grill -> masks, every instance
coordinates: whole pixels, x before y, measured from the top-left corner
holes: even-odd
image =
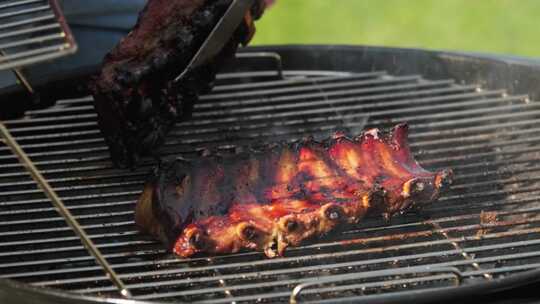
[[[247,252],[222,256],[180,259],[169,254],[153,239],[138,232],[133,221],[134,205],[154,160],[146,159],[136,171],[126,171],[113,168],[98,128],[91,97],[59,100],[53,108],[30,111],[21,119],[5,121],[7,127],[60,196],[136,300],[214,303],[271,302],[282,301],[323,303],[341,301],[373,301],[406,300],[417,292],[437,294],[479,286],[499,287],[513,278],[524,278],[540,266],[540,184],[538,160],[540,156],[540,107],[535,94],[520,94],[520,84],[496,87],[501,78],[477,78],[478,74],[453,79],[451,67],[441,71],[436,63],[412,73],[406,65],[384,69],[412,54],[390,56],[384,52],[354,48],[352,57],[342,55],[349,49],[329,50],[313,47],[308,54],[305,49],[283,50],[283,80],[272,70],[249,70],[257,56],[246,56],[235,68],[220,75],[215,89],[197,103],[192,120],[177,124],[161,154],[168,157],[194,157],[207,148],[229,153],[235,146],[252,145],[258,146],[278,140],[294,141],[310,133],[322,139],[338,129],[354,133],[369,127],[389,128],[403,120],[411,125],[411,148],[423,167],[433,170],[449,167],[454,168],[456,179],[451,191],[421,213],[398,216],[389,223],[375,217],[365,219],[357,226],[289,250],[285,258],[267,259],[261,253]],[[56,211],[7,147],[0,145],[0,277],[32,285],[88,296],[120,298],[121,292],[81,244],[79,238]],[[350,67],[353,60],[359,61],[354,70]]]
[[[60,10],[56,0],[8,0],[0,2],[0,70],[19,67],[37,63],[71,54],[75,52],[77,48],[73,37]]]

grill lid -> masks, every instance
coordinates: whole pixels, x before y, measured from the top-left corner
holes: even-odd
[[[432,170],[451,166],[456,172],[456,182],[451,192],[420,214],[408,214],[395,218],[389,225],[377,218],[369,218],[350,230],[291,249],[285,258],[268,260],[258,253],[250,252],[224,256],[180,259],[167,254],[157,242],[139,233],[133,223],[133,208],[152,161],[147,159],[139,170],[130,172],[113,169],[98,129],[91,99],[87,97],[59,101],[54,108],[28,112],[24,119],[6,121],[6,125],[55,189],[137,300],[155,300],[215,303],[268,301],[327,302],[354,300],[377,301],[402,300],[419,293],[425,296],[451,294],[468,289],[484,292],[531,278],[535,273],[525,272],[540,267],[540,209],[536,200],[539,192],[537,163],[540,139],[537,135],[540,106],[527,95],[508,95],[504,90],[486,89],[476,84],[458,84],[452,79],[430,79],[418,74],[397,75],[395,70],[343,71],[316,70],[315,66],[306,66],[306,70],[292,70],[284,51],[286,79],[276,80],[272,71],[222,73],[214,92],[201,98],[191,121],[179,123],[162,152],[170,156],[195,156],[203,147],[229,151],[234,145],[259,144],[277,140],[294,140],[308,134],[324,137],[338,129],[353,132],[374,126],[386,128],[405,120],[411,125],[411,147],[422,165]],[[0,147],[0,276],[37,286],[54,288],[79,294],[119,297],[118,290],[82,246],[77,238],[5,147]]]

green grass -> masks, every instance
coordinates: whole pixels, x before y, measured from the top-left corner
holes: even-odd
[[[252,44],[355,44],[427,48],[431,49],[466,50],[540,57],[540,1],[535,0],[348,0],[278,0],[276,5],[266,12],[265,16],[258,23],[258,31]]]

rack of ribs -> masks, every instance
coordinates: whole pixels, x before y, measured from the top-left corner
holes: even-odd
[[[100,128],[108,146],[113,162],[120,167],[135,167],[140,156],[153,154],[164,141],[165,136],[177,121],[189,117],[198,95],[207,92],[211,89],[216,73],[226,59],[233,58],[239,44],[248,44],[254,33],[255,29],[253,21],[260,17],[265,8],[265,1],[257,0],[250,11],[246,15],[242,23],[218,55],[207,64],[191,72],[179,83],[173,81],[185,68],[198,50],[229,6],[232,0],[149,0],[141,13],[133,30],[110,52],[105,56],[100,73],[91,81],[90,88],[93,94]]]
[[[387,218],[412,208],[419,208],[438,199],[440,193],[449,187],[452,182],[452,171],[448,169],[433,173],[422,168],[412,156],[407,142],[408,126],[401,123],[385,134],[377,129],[367,130],[353,140],[341,133],[335,133],[333,137],[323,142],[318,142],[310,138],[291,144],[276,144],[257,151],[250,151],[227,156],[205,156],[191,162],[178,161],[161,164],[146,185],[136,207],[136,223],[142,230],[158,238],[176,254],[186,258],[199,253],[217,254],[232,253],[247,249],[262,251],[269,257],[282,256],[288,246],[298,246],[301,242],[359,222],[368,212],[382,215]]]

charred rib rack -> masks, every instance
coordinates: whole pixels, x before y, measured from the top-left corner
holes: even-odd
[[[309,138],[294,144],[276,145],[265,150],[226,157],[204,157],[194,162],[179,161],[162,165],[147,185],[136,206],[136,223],[145,231],[160,239],[178,255],[188,257],[200,252],[215,254],[237,252],[243,249],[262,250],[269,257],[282,256],[288,246],[296,246],[306,239],[326,234],[341,226],[359,222],[367,212],[377,212],[387,217],[435,201],[452,182],[452,171],[448,169],[433,173],[425,170],[414,160],[407,143],[408,126],[400,123],[388,134],[383,134],[377,129],[368,130],[353,140],[338,132],[324,144]]]
[[[264,8],[263,1],[257,1],[229,42],[212,62],[192,72],[180,83],[170,81],[181,73],[230,4],[232,0],[150,0],[140,15],[135,27],[104,59],[101,73],[96,77],[91,85],[98,114],[100,128],[106,140],[114,163],[122,167],[131,167],[136,165],[139,156],[152,153],[163,141],[165,135],[177,120],[189,117],[193,105],[199,94],[210,90],[217,71],[225,59],[233,56],[239,44],[247,44],[254,32],[253,20],[258,19]]]

